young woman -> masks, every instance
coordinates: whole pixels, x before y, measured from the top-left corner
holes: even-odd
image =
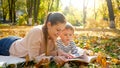
[[[28,33],[24,38],[20,38],[13,36],[1,39],[0,40],[0,55],[11,56],[24,57],[28,55],[31,60],[35,59],[36,60],[39,62],[42,61],[40,60],[46,56],[55,56],[54,58],[55,62],[61,65],[62,64],[66,61],[66,58],[72,58],[73,56],[69,54],[65,53],[60,50],[58,50],[55,44],[55,42],[57,38],[60,34],[63,29],[65,28],[66,20],[63,14],[62,14],[58,12],[53,12],[55,13],[49,13],[46,20],[42,26],[37,26],[31,29]]]

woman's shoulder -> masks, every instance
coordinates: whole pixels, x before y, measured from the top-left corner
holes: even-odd
[[[37,32],[35,31],[42,32],[42,25],[37,25],[39,26],[35,26],[30,30],[35,32]]]
[[[38,26],[34,26],[33,29],[41,29],[42,31],[42,25],[36,25]]]
[[[42,26],[41,25],[39,26],[35,26],[32,28],[30,30],[27,34],[28,35],[37,35],[35,36],[43,35]]]

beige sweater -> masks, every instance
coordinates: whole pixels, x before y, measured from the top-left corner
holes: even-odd
[[[45,45],[44,36],[42,30],[42,26],[37,26],[35,27],[29,31],[27,35],[23,38],[16,41],[12,44],[9,51],[10,53],[10,55],[20,57],[26,57],[24,56],[29,55],[30,59],[33,59],[39,56],[44,53],[45,53]],[[53,51],[55,46],[54,45],[52,41],[50,40],[49,39],[48,44],[49,52],[52,52]]]

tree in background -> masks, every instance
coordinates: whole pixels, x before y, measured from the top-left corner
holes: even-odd
[[[48,3],[48,12],[52,10],[52,7],[54,0],[49,0]]]
[[[43,24],[45,16],[50,12],[57,11],[61,11],[61,6],[62,6],[60,2],[62,1],[58,0],[23,0],[25,1],[19,0],[0,0],[1,3],[0,8],[1,18],[5,20],[4,21],[9,18],[10,23],[17,24],[15,23],[21,23],[20,19],[21,20],[26,23],[27,20],[28,23],[26,24],[30,25],[34,25],[34,23],[41,24]],[[88,23],[88,19],[92,18],[97,20],[97,21],[102,19],[107,21],[108,23],[109,16],[111,12],[108,12],[108,8],[109,9],[106,3],[107,3],[106,0],[102,0],[99,2],[104,1],[104,2],[105,3],[101,4],[101,8],[100,6],[98,11],[98,8],[96,6],[96,2],[98,1],[94,0],[94,9],[93,7],[92,12],[95,12],[90,14],[93,14],[91,15],[88,13],[87,15],[87,11],[89,11],[88,0],[84,0],[84,4],[85,2],[84,6],[83,4],[84,8],[83,10],[79,9],[77,9],[71,5],[72,6],[66,6],[68,7],[64,9],[66,10],[62,10],[63,12],[66,16],[66,17],[69,21],[70,22],[74,25],[79,25],[79,22],[82,26],[84,24],[80,22],[85,22],[87,21]],[[120,1],[118,0],[112,0],[112,6],[114,13],[110,19],[110,21],[114,19],[114,15],[115,17],[115,24],[114,24],[116,27],[120,26],[119,22],[120,22],[119,20],[120,16]],[[71,2],[73,1],[71,0],[70,0]],[[24,23],[23,25],[25,25]],[[110,27],[112,27],[111,25]],[[16,21],[17,19],[17,22]],[[116,25],[117,23],[117,26]]]
[[[2,12],[3,22],[6,22],[6,18],[8,13],[8,4],[6,0],[1,0],[1,6]]]
[[[32,21],[33,19],[34,23],[37,23],[37,21],[39,10],[40,0],[26,0],[27,9],[28,21],[28,25],[32,25]]]
[[[87,11],[87,7],[88,1],[84,0],[83,3],[83,23],[85,24],[86,23],[86,19],[87,15],[86,16],[87,12],[86,9]]]
[[[111,0],[106,0],[107,2],[108,9],[109,13],[110,22],[110,26],[108,27],[113,28],[117,28],[115,27],[115,23],[114,18],[115,20],[113,9]]]
[[[113,0],[112,3],[114,13],[115,19],[115,24],[116,28],[119,28],[120,26],[120,0]]]
[[[82,21],[82,14],[83,16],[82,11],[80,11],[72,6],[72,5],[69,6],[67,6],[64,10],[63,12],[67,19],[71,24],[75,26],[79,26],[83,24]]]
[[[117,4],[117,7],[119,11],[120,9],[120,0],[116,0]]]
[[[34,23],[38,24],[38,21],[37,21],[39,10],[40,0],[34,0]]]
[[[95,21],[97,16],[96,7],[96,0],[94,0],[94,15]]]
[[[32,19],[34,23],[33,24],[37,23],[38,24],[39,24],[39,20],[40,20],[40,23],[44,23],[43,22],[46,14],[47,16],[48,12],[54,11],[58,11],[59,7],[59,0],[26,0],[27,6],[28,19],[29,25],[32,25]],[[39,18],[39,19],[38,19],[38,18]]]
[[[60,0],[48,0],[48,12],[54,11],[58,11],[59,10],[59,6]]]
[[[5,21],[8,13],[8,17],[10,22],[11,23],[15,24],[18,23],[22,22],[18,20],[23,20],[24,18],[24,21],[27,20],[27,25],[33,25],[35,23],[40,24],[40,23],[42,24],[46,15],[49,13],[47,12],[58,11],[59,11],[60,5],[60,0],[24,0],[26,1],[18,0],[0,0],[1,5],[0,7],[1,11],[0,11],[2,16],[1,17],[2,19],[3,17]]]
[[[60,10],[59,9],[60,0],[56,0],[56,4],[55,2],[56,6],[56,11]]]
[[[16,17],[15,4],[16,0],[8,0],[9,10],[9,17],[10,21],[14,26],[16,23]]]
[[[33,8],[33,0],[26,0],[27,10],[28,22],[27,24],[30,25],[32,25],[32,14],[33,10],[32,12]]]

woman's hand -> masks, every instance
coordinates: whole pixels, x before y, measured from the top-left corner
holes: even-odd
[[[67,63],[67,58],[66,58],[63,56],[56,56],[55,55],[54,60],[58,66],[62,66],[66,61]]]
[[[75,58],[73,57],[76,57],[71,54],[67,53],[63,53],[62,56],[64,56],[68,59]]]
[[[35,58],[35,62],[39,64],[40,66],[40,64],[43,65],[51,63],[50,62],[50,60],[51,56],[45,56],[45,54],[43,54]]]

